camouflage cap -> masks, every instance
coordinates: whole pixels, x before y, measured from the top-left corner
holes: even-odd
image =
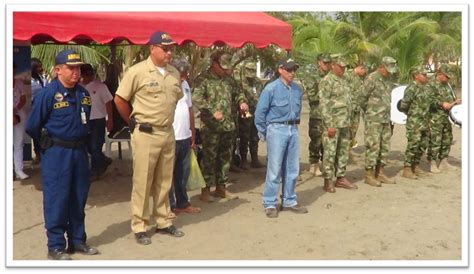
[[[326,53],[321,53],[317,56],[317,60],[320,61],[327,62],[331,62],[332,60],[330,54]]]
[[[389,56],[386,56],[382,58],[382,64],[385,68],[390,74],[395,74],[397,71],[398,73],[398,67],[397,62],[394,58]]]
[[[425,67],[421,65],[417,65],[417,66],[412,67],[410,70],[411,75],[420,74],[424,74],[425,76],[428,72],[428,71]]]
[[[349,64],[348,63],[344,55],[342,54],[334,54],[332,55],[331,56],[332,62],[340,66],[345,67]]]
[[[232,57],[230,54],[223,52],[217,52],[211,55],[211,60],[218,63],[222,69],[230,69],[231,67],[231,61]]]
[[[446,77],[450,78],[454,78],[455,76],[450,66],[449,65],[444,63],[445,64],[441,64],[437,71],[443,73]]]

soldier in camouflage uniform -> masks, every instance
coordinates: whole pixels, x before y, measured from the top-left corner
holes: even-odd
[[[308,132],[310,139],[309,148],[308,146],[310,167],[309,172],[317,177],[322,175],[320,164],[319,164],[323,157],[323,151],[322,136],[324,129],[320,107],[319,86],[320,81],[327,75],[330,70],[331,62],[331,58],[329,54],[325,53],[320,53],[317,58],[318,64],[318,69],[315,74],[313,74],[312,85],[307,90],[307,96],[310,108],[310,115],[308,128]]]
[[[346,179],[346,165],[347,167],[350,139],[349,127],[350,125],[350,115],[352,111],[351,95],[349,85],[344,74],[347,63],[345,59],[341,54],[332,56],[331,71],[321,81],[319,85],[321,115],[322,113],[324,127],[323,138],[324,153],[323,160],[324,190],[331,193],[335,193],[335,187],[340,187],[348,189],[357,189],[357,186]],[[334,175],[337,177],[336,183],[332,180]]]
[[[430,172],[435,173],[439,173],[441,172],[439,168],[446,170],[450,169],[446,159],[447,159],[453,139],[451,123],[448,118],[449,110],[455,105],[461,103],[461,99],[455,99],[451,88],[448,84],[449,79],[454,76],[448,64],[442,64],[439,68],[436,74],[436,78],[432,80],[428,83],[428,87],[434,99],[431,108],[430,131],[430,135],[427,156],[430,166]]]
[[[350,130],[351,142],[350,147],[353,148],[357,147],[357,143],[355,139],[357,131],[359,126],[360,118],[360,98],[363,92],[364,79],[367,74],[367,70],[365,65],[361,63],[356,66],[353,70],[348,70],[345,74],[347,78],[351,88],[352,105],[351,122]]]
[[[243,74],[241,80],[241,85],[249,107],[249,111],[243,115],[239,115],[239,126],[240,148],[241,163],[240,168],[244,169],[248,169],[247,164],[247,154],[250,149],[251,161],[251,167],[256,168],[266,167],[258,160],[258,144],[259,140],[258,133],[254,123],[254,115],[259,96],[262,90],[263,86],[262,84],[256,76],[256,62],[247,62],[243,67]]]
[[[364,89],[359,104],[364,113],[365,121],[365,145],[366,149],[365,160],[365,183],[374,186],[380,187],[382,183],[392,184],[396,182],[389,179],[384,172],[384,167],[387,163],[387,159],[390,148],[391,130],[390,125],[391,93],[394,87],[393,76],[398,72],[397,62],[393,57],[385,56],[377,70],[371,73],[364,82]]]
[[[204,75],[202,80],[199,85],[195,89],[193,95],[193,100],[195,105],[200,110],[202,126],[201,131],[203,150],[202,169],[204,178],[206,182],[206,187],[202,188],[200,199],[206,202],[214,201],[210,195],[210,187],[216,184],[216,190],[214,196],[231,199],[238,198],[226,190],[226,186],[232,153],[232,143],[234,138],[235,122],[231,111],[238,108],[242,111],[248,111],[248,106],[246,103],[244,94],[238,89],[234,85],[231,78],[231,57],[228,53],[218,52],[211,56],[211,66],[208,72]]]
[[[426,74],[427,72],[423,66],[417,66],[411,69],[411,74],[414,79],[414,81],[406,88],[403,99],[398,103],[398,109],[407,114],[406,133],[407,139],[407,143],[404,166],[402,176],[410,179],[414,179],[428,175],[419,167],[419,163],[424,152],[427,148],[429,128],[430,110],[432,96],[426,84],[428,79]]]

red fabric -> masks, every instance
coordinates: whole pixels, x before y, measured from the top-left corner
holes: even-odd
[[[179,45],[190,40],[202,47],[208,47],[214,44],[220,44],[224,43],[232,47],[241,47],[247,43],[251,43],[258,48],[262,48],[271,44],[275,44],[285,49],[291,49],[291,26],[262,12],[13,12],[13,36],[15,41],[31,41],[32,45],[52,41],[56,43],[66,43],[70,41],[74,41],[80,44],[86,44],[92,41],[102,44],[115,44],[127,39],[131,44],[146,44],[151,34],[158,30],[168,32]]]

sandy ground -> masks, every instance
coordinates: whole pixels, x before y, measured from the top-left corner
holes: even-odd
[[[261,203],[265,169],[254,169],[244,174],[231,173],[231,183],[228,188],[239,195],[240,199],[207,204],[199,202],[198,191],[190,191],[191,202],[204,210],[196,215],[180,214],[174,224],[185,232],[186,236],[178,239],[151,233],[153,243],[148,246],[141,246],[135,243],[130,227],[131,160],[128,149],[124,150],[124,160],[117,159],[116,146],[113,155],[114,161],[102,179],[92,184],[86,210],[86,227],[90,245],[96,246],[102,251],[100,255],[89,257],[74,254],[72,259],[109,260],[202,260],[273,260],[461,260],[461,129],[454,127],[454,143],[448,160],[457,169],[417,180],[409,180],[400,176],[406,142],[404,125],[396,125],[392,141],[388,174],[396,179],[397,185],[384,185],[380,189],[363,184],[364,147],[355,148],[356,162],[348,166],[348,178],[358,183],[359,189],[355,191],[340,189],[333,195],[322,190],[323,181],[322,177],[311,177],[308,173],[302,172],[303,181],[297,183],[298,202],[308,207],[309,214],[297,215],[290,212],[281,212],[278,218],[270,219],[265,216]],[[29,180],[13,182],[13,260],[45,260],[47,251],[42,210],[42,196],[39,166],[25,170],[33,176]],[[301,136],[301,168],[304,172],[308,167],[308,137],[307,132],[308,108],[306,103],[302,113]],[[363,126],[361,122],[357,137],[358,143],[363,145]],[[265,145],[260,145],[260,155],[265,155]],[[421,166],[427,171],[426,158]]]

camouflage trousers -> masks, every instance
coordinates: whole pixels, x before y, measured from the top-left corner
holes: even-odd
[[[429,161],[434,160],[438,160],[447,158],[449,154],[453,139],[452,126],[450,122],[446,119],[445,121],[436,122],[432,121],[430,130],[429,139],[429,144],[427,154],[427,158]]]
[[[356,110],[352,112],[351,118],[350,135],[351,139],[351,143],[354,143],[355,141],[356,134],[359,126],[360,118],[360,110]]]
[[[322,160],[323,156],[323,132],[325,131],[323,123],[321,119],[313,118],[309,118],[308,132],[310,139],[310,141],[308,149],[309,153],[309,163],[317,163]]]
[[[429,137],[429,133],[428,128],[424,125],[417,124],[411,123],[406,123],[406,129],[407,145],[405,155],[405,160],[404,165],[405,167],[414,165],[419,163],[423,154],[426,150],[428,145]]]
[[[220,184],[225,184],[228,180],[228,176],[232,154],[232,143],[235,139],[234,131],[227,132],[223,131],[212,131],[207,128],[202,128],[201,132],[203,152],[203,156],[201,164],[202,173],[208,187],[209,186]]]
[[[387,164],[387,160],[390,149],[390,145],[391,133],[390,123],[378,123],[367,121],[365,123],[365,149],[366,147],[365,156],[365,169],[371,169],[377,166],[384,166]]]
[[[333,138],[329,138],[326,130],[324,130],[323,135],[324,154],[323,157],[323,175],[325,179],[332,179],[334,175],[337,177],[342,177],[346,175],[346,167],[349,159],[350,137],[349,127],[345,128],[337,128],[335,136]]]
[[[258,132],[254,123],[254,116],[249,118],[239,118],[239,129],[240,145],[239,149],[242,160],[246,159],[248,151],[250,150],[250,154],[253,160],[257,160],[258,145],[259,139]]]

